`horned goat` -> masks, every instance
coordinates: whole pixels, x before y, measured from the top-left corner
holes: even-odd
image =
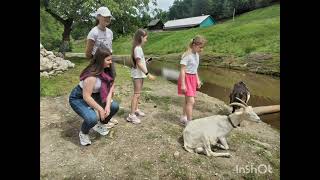
[[[188,123],[183,132],[184,147],[188,152],[203,153],[208,156],[214,156],[218,157],[220,156],[229,157],[232,156],[228,153],[219,153],[211,151],[211,145],[215,146],[228,151],[229,147],[226,140],[226,136],[243,120],[248,120],[256,122],[261,122],[259,116],[254,112],[252,107],[247,105],[245,102],[238,98],[237,99],[242,103],[235,102],[230,104],[230,106],[237,106],[241,107],[241,109],[229,115],[216,115],[198,119],[192,121]]]
[[[240,101],[235,98],[237,98],[241,99],[245,102],[248,103],[248,102],[250,98],[250,92],[248,88],[244,82],[243,81],[239,81],[241,82],[235,83],[233,88],[232,91],[229,96],[230,102],[231,103],[235,102],[239,102],[240,104]],[[238,109],[238,107],[233,107],[232,109],[232,113],[235,112],[236,109]]]

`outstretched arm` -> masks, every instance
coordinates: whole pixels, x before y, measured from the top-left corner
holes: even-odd
[[[149,78],[147,79],[153,80],[156,78],[151,74],[150,74],[146,68],[142,65],[141,60],[140,58],[136,58],[136,64],[137,66],[144,74],[148,73],[147,77]]]

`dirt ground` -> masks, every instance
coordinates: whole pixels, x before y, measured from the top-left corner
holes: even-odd
[[[101,136],[92,130],[89,134],[93,145],[85,146],[80,146],[78,135],[82,120],[70,107],[68,101],[68,95],[56,97],[41,97],[40,130],[40,151],[41,179],[279,179],[280,171],[280,133],[264,123],[256,123],[246,122],[244,127],[234,129],[227,138],[230,148],[231,158],[213,157],[190,153],[184,150],[182,135],[183,128],[178,121],[182,108],[183,97],[179,97],[176,92],[176,85],[160,78],[153,82],[145,81],[143,97],[141,99],[140,109],[148,114],[142,118],[142,124],[136,125],[126,122],[125,118],[129,113],[132,84],[130,80],[123,82],[117,86],[115,100],[120,101],[120,110],[114,118],[118,120],[119,124],[113,128],[107,136]],[[194,119],[217,114],[227,114],[230,110],[224,102],[198,92],[194,113]],[[261,165],[271,166],[271,172],[266,172],[262,166],[260,172],[253,171],[241,172],[236,169],[248,167],[258,168]],[[216,151],[223,152],[224,150],[216,149]]]

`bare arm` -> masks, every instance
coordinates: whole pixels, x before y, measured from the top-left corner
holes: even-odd
[[[198,75],[198,74],[197,72],[196,76],[198,83],[200,80],[200,79]]]
[[[136,64],[139,69],[145,74],[149,71],[142,65],[141,60],[140,58],[136,58]],[[147,77],[149,78],[147,79],[154,80],[155,80],[155,77],[149,73],[148,73]]]
[[[83,83],[83,98],[87,103],[89,106],[99,111],[99,110],[103,109],[102,110],[104,109],[91,97],[93,89],[95,85],[96,81],[96,77],[89,77],[85,79]]]
[[[83,98],[87,103],[89,106],[93,108],[99,112],[100,119],[103,120],[105,119],[105,112],[103,108],[91,97],[92,91],[96,82],[96,77],[89,77],[85,79],[83,83]]]
[[[110,109],[112,96],[113,95],[114,87],[115,86],[113,82],[113,85],[111,87],[109,91],[109,93],[106,99],[106,104],[105,109],[106,115],[107,117],[110,113]]]
[[[92,39],[87,39],[86,48],[85,53],[86,57],[90,59],[91,57],[92,59],[92,53],[91,55],[94,45],[95,41],[91,40]]]
[[[198,75],[198,73],[196,74],[197,82],[197,87],[200,88],[202,84],[201,83],[200,79]]]
[[[185,83],[185,76],[186,66],[182,64],[181,65],[180,75],[181,79],[181,87],[182,91],[186,92],[185,91],[186,88]]]
[[[136,64],[139,69],[145,74],[148,72],[146,68],[144,67],[143,66],[141,62],[141,59],[139,58],[134,59],[136,60]]]

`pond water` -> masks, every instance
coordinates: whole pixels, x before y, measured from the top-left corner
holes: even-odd
[[[276,105],[280,104],[280,79],[265,75],[248,72],[226,69],[227,68],[208,67],[200,66],[198,70],[200,79],[204,83],[199,91],[204,93],[208,95],[219,99],[223,101],[227,104],[229,103],[229,95],[232,89],[234,84],[240,81],[244,81],[248,87],[250,91],[251,96],[248,104],[254,107],[257,106]],[[180,66],[178,60],[174,64],[170,61],[163,62],[165,61],[152,60],[148,67],[149,72],[158,76],[162,76],[166,78],[170,81],[176,83],[179,73]],[[261,115],[261,120],[269,124],[274,128],[280,130],[280,113],[272,113],[274,114]],[[126,65],[130,64],[129,60],[124,61],[120,61],[117,63],[122,63]]]

